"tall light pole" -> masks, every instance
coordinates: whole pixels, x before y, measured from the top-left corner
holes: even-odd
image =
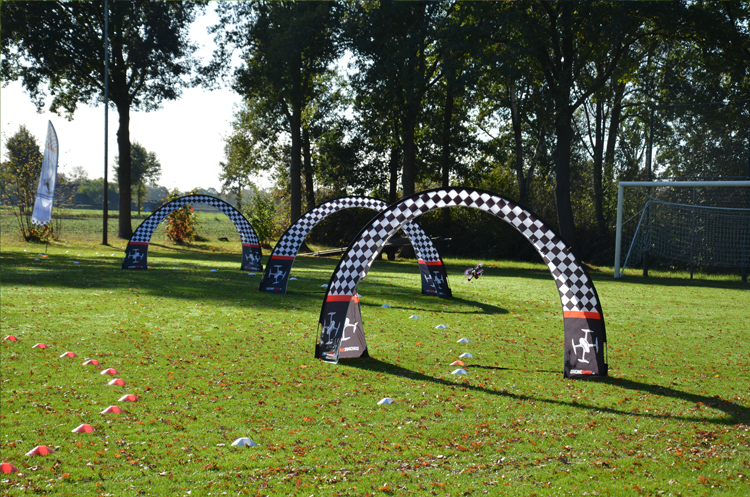
[[[103,222],[102,245],[108,245],[108,159],[108,0],[104,0],[104,101],[105,105],[104,114],[104,151],[103,208]]]

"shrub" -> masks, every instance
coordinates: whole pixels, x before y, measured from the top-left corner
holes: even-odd
[[[166,219],[167,226],[164,230],[168,238],[173,242],[179,244],[183,244],[195,241],[197,229],[200,225],[197,219],[197,214],[191,205],[186,205],[175,210],[168,215]],[[182,196],[176,188],[168,196],[167,203],[172,201]],[[188,194],[196,194],[198,191],[194,190]]]

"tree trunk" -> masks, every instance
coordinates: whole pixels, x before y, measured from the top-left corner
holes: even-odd
[[[558,115],[556,121],[557,148],[554,155],[556,180],[555,195],[560,235],[565,243],[577,253],[574,222],[571,200],[571,169],[570,165],[571,159],[571,149],[573,130],[571,125],[572,113],[567,103],[558,106]]]
[[[450,148],[452,128],[451,128],[454,103],[455,98],[452,84],[449,80],[446,85],[446,99],[443,120],[443,126],[441,139],[442,143],[441,166],[442,164],[442,188],[449,188],[451,165],[451,152]],[[447,228],[450,224],[450,208],[442,208],[443,225]]]
[[[511,118],[514,137],[515,164],[517,180],[519,189],[519,203],[522,205],[528,205],[529,196],[526,179],[524,173],[523,148],[523,140],[521,126],[521,122],[518,109],[515,91],[515,86],[511,84],[510,89],[510,102]]]
[[[603,158],[604,151],[603,140],[603,102],[601,97],[596,101],[595,130],[595,142],[593,148],[593,177],[594,197],[595,215],[597,227],[597,233],[601,236],[606,235],[606,224],[603,213],[603,191],[602,184]]]
[[[302,146],[301,133],[301,105],[294,102],[290,119],[291,145],[290,182],[291,188],[290,211],[290,220],[293,224],[301,215],[301,150]]]
[[[309,210],[316,206],[314,187],[312,162],[310,138],[308,129],[304,128],[302,132],[303,146],[303,163],[305,179],[305,183],[306,203],[307,203],[306,210]]]
[[[119,197],[119,205],[118,238],[129,240],[132,236],[131,215],[131,145],[129,135],[129,123],[130,119],[129,114],[129,103],[117,103],[119,118],[119,128],[117,134],[119,160],[118,175]]]
[[[406,197],[413,195],[415,191],[416,172],[415,169],[416,155],[415,132],[418,109],[414,109],[417,105],[410,103],[407,117],[404,123],[403,134],[403,158],[402,181],[403,196]]]
[[[399,160],[399,148],[393,145],[390,152],[389,169],[390,174],[389,183],[389,190],[388,203],[395,203],[398,199],[398,182]]]
[[[604,177],[603,181],[610,185],[613,180],[614,174],[615,148],[619,132],[620,120],[622,109],[622,101],[625,89],[625,83],[620,83],[615,87],[615,91],[608,132],[606,150],[604,157]],[[605,220],[605,229],[606,227],[606,216],[603,216]]]

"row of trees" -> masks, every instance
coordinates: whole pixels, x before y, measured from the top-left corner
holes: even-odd
[[[164,100],[178,98],[180,89],[198,83],[210,88],[227,81],[243,98],[243,107],[235,114],[233,135],[228,138],[222,176],[226,189],[244,190],[254,172],[272,170],[287,193],[291,220],[326,196],[366,192],[391,201],[425,187],[464,184],[491,189],[518,199],[548,218],[555,217],[562,238],[576,246],[576,227],[608,235],[615,180],[647,177],[645,154],[649,125],[658,148],[654,162],[668,175],[741,175],[745,172],[750,58],[749,7],[746,2],[703,3],[699,2],[406,2],[365,0],[356,2],[298,2],[264,1],[220,3],[217,8],[220,20],[211,30],[217,46],[211,62],[198,63],[186,31],[203,4],[183,2],[112,2],[110,9],[110,98],[120,114],[119,156],[129,158],[128,114],[132,108],[150,110]],[[72,112],[78,102],[101,102],[103,79],[103,9],[91,2],[2,3],[3,80],[20,78],[41,106],[47,87],[53,96],[52,108]],[[120,217],[120,237],[130,237],[130,220]],[[120,192],[129,192],[128,173],[119,177]],[[727,101],[733,104],[698,106],[689,104]],[[241,65],[232,69],[233,56],[239,54]],[[130,164],[122,160],[121,171],[129,171]]]
[[[661,172],[675,176],[735,176],[746,174],[750,49],[748,3],[707,4],[696,2],[362,2],[338,3],[251,2],[221,5],[221,22],[214,27],[218,49],[207,74],[231,78],[233,88],[245,98],[243,108],[235,115],[234,133],[227,141],[227,160],[223,165],[225,183],[239,185],[252,173],[275,166],[280,180],[289,184],[291,219],[316,203],[315,194],[370,193],[392,201],[426,187],[471,184],[507,193],[522,203],[554,215],[562,237],[576,246],[576,224],[606,238],[612,227],[616,179],[646,179],[647,129],[653,123]],[[243,65],[228,73],[230,56],[240,52]],[[696,106],[688,104],[730,101],[732,105]]]

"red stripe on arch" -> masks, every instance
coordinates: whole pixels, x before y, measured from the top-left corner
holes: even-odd
[[[597,312],[573,311],[564,311],[563,314],[564,318],[575,318],[592,319],[601,320],[601,314]]]
[[[242,243],[242,246],[245,247],[259,248],[261,247],[257,244],[254,244]]]
[[[351,295],[328,295],[326,299],[326,302],[340,302],[349,301],[351,300],[353,296]]]
[[[427,262],[423,260],[419,259],[418,262],[420,264],[424,264],[429,266],[442,265],[442,262],[440,261],[433,261]]]
[[[284,256],[274,255],[270,257],[270,260],[293,260],[296,258],[293,256]]]
[[[149,245],[149,242],[129,242],[129,245],[138,245],[140,246],[145,245]]]

